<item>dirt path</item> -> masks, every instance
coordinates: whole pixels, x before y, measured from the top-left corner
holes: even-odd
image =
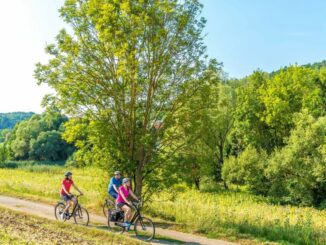
[[[46,204],[38,203],[26,200],[10,197],[0,195],[0,206],[14,210],[21,211],[49,219],[54,219],[54,207]],[[221,240],[211,239],[195,235],[160,228],[156,228],[156,233],[162,236],[171,238],[177,240],[182,241],[186,244],[191,244],[195,245],[199,244],[212,245],[233,245],[236,243],[226,242]],[[96,215],[90,214],[90,221],[101,224],[106,224],[106,218]],[[156,240],[157,241],[153,241],[153,244],[171,244],[171,242],[168,242]]]

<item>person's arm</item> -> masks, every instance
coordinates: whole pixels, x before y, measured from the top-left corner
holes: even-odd
[[[115,190],[118,194],[119,191],[115,184],[113,184],[114,191]]]
[[[79,195],[83,195],[83,194],[75,184],[74,183],[72,184],[75,189],[81,194]]]
[[[70,196],[71,195],[66,189],[64,185],[65,184],[62,184],[62,188],[65,193]]]
[[[134,199],[139,202],[140,201],[136,195],[134,194],[132,190],[128,190],[130,191],[130,194],[133,198]]]

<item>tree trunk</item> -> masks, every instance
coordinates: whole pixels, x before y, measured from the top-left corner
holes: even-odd
[[[195,178],[194,181],[196,189],[199,190],[200,188],[200,178]]]
[[[137,197],[141,198],[142,190],[143,181],[142,170],[141,166],[138,166],[138,167],[135,174],[135,186],[134,190]]]
[[[216,178],[217,181],[221,181],[222,179],[221,173],[224,160],[223,154],[224,150],[224,144],[222,143],[220,144],[219,144],[218,148],[219,152],[219,156],[217,161]]]
[[[224,187],[227,191],[229,188],[227,184],[226,181],[223,180]]]

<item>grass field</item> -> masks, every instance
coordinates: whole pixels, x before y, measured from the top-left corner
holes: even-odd
[[[64,224],[49,220],[32,216],[2,208],[0,208],[0,244],[24,244],[28,245],[35,244],[80,244],[84,245],[89,244],[123,244],[129,245],[145,244],[141,242],[124,236],[115,235],[106,231],[97,230],[75,225]]]
[[[255,240],[261,243],[272,241],[281,244],[326,244],[326,211],[309,208],[273,205],[263,198],[257,197],[244,192],[228,191],[195,191],[182,186],[174,188],[174,192],[159,193],[146,209],[147,214],[176,223],[175,228],[197,233],[205,234],[210,237],[239,241],[248,244],[247,240]],[[0,169],[0,192],[4,194],[18,196],[50,203],[54,203],[58,198],[60,183],[65,169],[62,167],[44,166],[12,169]],[[80,201],[91,209],[100,212],[100,206],[106,194],[106,184],[108,177],[102,174],[97,170],[91,168],[87,169],[73,169],[75,183],[84,191],[85,195]]]

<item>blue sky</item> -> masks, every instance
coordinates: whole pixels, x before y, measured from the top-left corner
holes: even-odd
[[[231,77],[242,77],[249,74],[254,70],[258,68],[263,70],[270,71],[277,69],[282,66],[298,63],[302,64],[319,61],[326,59],[326,0],[208,0],[201,0],[204,5],[203,15],[207,20],[206,31],[207,35],[205,39],[209,55],[216,58],[224,63],[225,69]]]
[[[208,20],[205,31],[207,35],[205,39],[209,56],[223,62],[225,71],[229,73],[230,77],[242,77],[249,74],[257,68],[267,71],[271,71],[290,64],[302,64],[326,59],[326,0],[202,0],[204,7],[202,15]],[[45,44],[53,42],[55,36],[64,25],[58,14],[57,9],[63,4],[64,0],[2,0],[0,4],[0,28],[1,32],[0,45],[0,112],[19,111],[32,111],[39,112],[43,111],[40,105],[43,95],[53,92],[46,86],[37,86],[33,74],[36,62],[45,62],[48,58],[44,51]]]

